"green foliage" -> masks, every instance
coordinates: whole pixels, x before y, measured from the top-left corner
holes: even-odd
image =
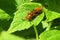
[[[30,2],[30,0],[15,0],[17,4],[16,6],[20,6],[21,4]]]
[[[24,40],[26,40],[24,38],[20,37],[10,34],[9,34],[4,31],[3,31],[0,36],[0,39],[3,40],[21,40],[19,39]]]
[[[11,16],[5,12],[1,9],[0,10],[0,20],[10,20]]]
[[[34,39],[39,40],[60,40],[60,0],[0,0],[0,40],[36,40]],[[30,20],[27,20],[26,17],[27,16],[29,12],[33,11],[35,8],[40,7],[41,5],[42,9],[41,12],[37,13],[38,15],[34,17]]]
[[[19,31],[30,28],[32,25],[38,25],[43,18],[44,17],[44,13],[41,14],[37,16],[34,20],[30,21],[26,20],[25,18],[27,14],[28,13],[32,10],[34,10],[32,9],[42,5],[38,4],[39,3],[25,3],[25,4],[20,6],[20,10],[19,8],[17,12],[16,12],[13,20],[9,30],[7,30],[13,32],[18,30],[19,30]],[[33,6],[32,7],[32,5],[33,5]],[[23,13],[23,11],[24,11],[24,12]]]
[[[49,9],[53,11],[59,12],[60,13],[59,9],[60,11],[60,7],[59,3],[60,5],[60,0],[48,0],[47,2],[48,6],[48,10]]]
[[[47,17],[46,21],[48,22],[53,20],[57,18],[60,18],[60,13],[48,10],[45,9],[46,15],[46,19]]]
[[[60,40],[60,30],[49,30],[47,31],[46,31],[39,35],[40,39],[41,40]]]

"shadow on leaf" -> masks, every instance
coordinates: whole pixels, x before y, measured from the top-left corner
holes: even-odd
[[[16,10],[16,4],[15,0],[0,0],[0,8],[10,15],[13,16],[13,14]]]

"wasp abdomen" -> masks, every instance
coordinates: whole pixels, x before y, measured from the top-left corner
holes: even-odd
[[[36,8],[30,12],[28,14],[26,17],[27,20],[31,20],[34,15],[35,17],[38,13],[38,12],[42,10],[42,7],[37,7],[39,8]]]

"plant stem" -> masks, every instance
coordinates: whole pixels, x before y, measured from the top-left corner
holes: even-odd
[[[38,40],[38,33],[35,25],[34,27],[33,25],[34,29],[34,30],[36,34],[36,40]]]

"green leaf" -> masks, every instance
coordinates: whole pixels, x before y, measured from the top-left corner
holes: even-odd
[[[38,25],[42,20],[44,17],[44,13],[43,13],[39,15],[31,22],[35,25]]]
[[[52,11],[45,9],[44,8],[47,20],[46,18],[46,20],[47,22],[52,21],[55,19],[60,18],[60,13],[59,13]]]
[[[10,19],[12,19],[12,18],[9,14],[4,11],[5,10],[0,9],[0,28],[4,29],[2,30],[7,30],[10,25],[11,21]]]
[[[25,38],[16,36],[11,34],[6,33],[8,32],[3,31],[0,36],[0,39],[3,40],[25,40]]]
[[[10,20],[11,16],[4,11],[5,10],[0,9],[0,20]]]
[[[54,35],[47,40],[60,40],[60,34],[56,34],[58,35]]]
[[[30,21],[26,20],[25,18],[28,13],[32,10],[37,7],[40,7],[42,5],[38,3],[24,3],[24,4],[20,6],[17,12],[16,12],[13,20],[8,31],[9,32],[14,32],[19,30],[19,31],[30,28],[34,23],[34,25],[38,25],[43,18],[44,17],[44,13],[41,13],[41,15],[38,15],[34,20]],[[37,24],[35,24],[35,23],[36,23]]]
[[[45,28],[48,27],[48,23],[44,21],[42,21],[42,25],[44,29]]]
[[[59,36],[60,38],[60,30],[48,30],[50,31],[46,31],[40,34],[39,36],[40,40],[51,40],[56,39],[60,39]]]
[[[19,6],[25,3],[27,3],[31,1],[29,0],[15,0],[17,4],[17,6]]]

